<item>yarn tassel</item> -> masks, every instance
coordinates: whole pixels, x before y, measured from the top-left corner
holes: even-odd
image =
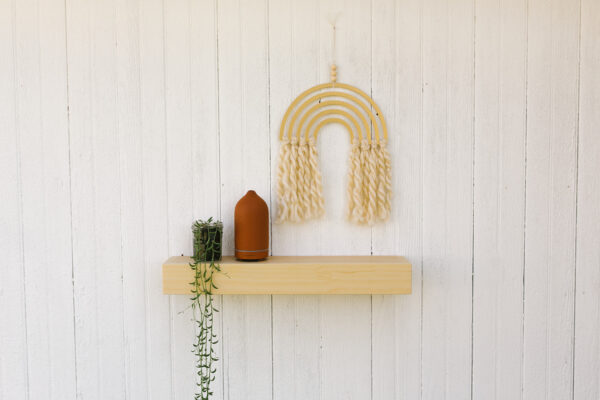
[[[360,203],[357,204],[354,193],[356,182],[355,176],[360,173],[359,166],[360,168],[360,146],[357,142],[353,142],[352,146],[349,160],[348,173],[348,184],[347,189],[348,201],[347,216],[348,220],[352,221],[353,219],[354,211],[356,207],[360,207]]]
[[[278,199],[277,220],[280,223],[288,221],[290,216],[290,197],[289,174],[291,169],[289,164],[290,158],[290,147],[291,145],[289,140],[285,140],[281,146],[277,169],[277,195]]]
[[[377,218],[382,221],[385,221],[389,216],[389,209],[387,203],[386,178],[387,171],[386,170],[384,151],[385,153],[385,142],[383,143],[378,143],[375,147],[375,152],[377,171]]]
[[[298,189],[298,171],[297,171],[299,162],[298,161],[298,141],[296,137],[291,138],[290,165],[290,196],[290,221],[294,222],[298,222],[301,220],[300,217]]]
[[[381,146],[381,150],[383,161],[384,168],[383,175],[383,191],[385,192],[385,196],[384,200],[385,202],[384,211],[384,220],[388,218],[391,213],[392,197],[392,182],[391,175],[392,171],[391,160],[390,155],[387,149],[385,140]]]
[[[313,138],[311,137],[308,143],[309,167],[311,179],[310,190],[310,197],[311,218],[319,218],[325,214],[324,202],[322,184],[322,178],[319,166],[316,144]]]
[[[366,221],[369,225],[373,225],[376,221],[377,213],[377,178],[376,155],[375,144],[369,143],[365,151],[366,171],[365,193],[366,211]]]
[[[354,173],[353,202],[354,208],[353,208],[351,220],[356,223],[366,223],[366,206],[364,184],[364,174],[366,161],[365,156],[365,150],[368,149],[368,144],[366,140],[363,140],[358,149],[357,158],[355,156],[353,165]]]
[[[298,194],[298,216],[299,220],[306,220],[311,218],[310,197],[309,190],[310,192],[310,169],[308,159],[308,146],[305,140],[301,138],[298,144],[298,166],[297,170]]]

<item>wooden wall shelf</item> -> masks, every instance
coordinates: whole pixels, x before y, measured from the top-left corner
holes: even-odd
[[[222,270],[227,276],[221,274],[215,275],[215,284],[220,288],[214,291],[215,294],[411,294],[411,265],[404,257],[396,256],[272,256],[265,261],[255,262],[236,261],[233,257],[223,257],[221,264]],[[192,287],[189,283],[193,281],[193,273],[189,267],[190,257],[179,256],[169,258],[163,265],[163,294],[189,294]]]

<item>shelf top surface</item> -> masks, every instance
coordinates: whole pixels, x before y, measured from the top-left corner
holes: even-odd
[[[232,256],[224,256],[220,262],[222,265],[230,265],[234,264],[251,266],[254,265],[261,265],[266,264],[271,266],[280,265],[292,265],[307,264],[312,265],[317,264],[324,265],[333,264],[356,265],[364,265],[375,264],[379,265],[392,264],[403,264],[410,265],[407,259],[401,256],[372,256],[369,255],[365,256],[271,256],[265,260],[259,261],[245,261],[237,260]],[[183,264],[188,265],[191,261],[191,257],[185,256],[175,256],[170,258],[163,264],[172,265]]]

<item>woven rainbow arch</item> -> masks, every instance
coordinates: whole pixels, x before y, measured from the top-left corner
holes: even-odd
[[[379,107],[365,92],[351,85],[336,82],[337,74],[336,66],[332,64],[331,73],[332,82],[318,85],[303,92],[290,104],[283,117],[280,128],[279,137],[282,144],[277,172],[278,218],[279,222],[290,221],[296,222],[321,217],[324,213],[324,202],[322,194],[322,182],[316,146],[317,135],[326,124],[338,123],[348,131],[352,148],[349,161],[348,188],[348,218],[353,222],[370,224],[385,220],[389,217],[391,206],[391,164],[389,154],[386,147],[388,135],[386,123]]]
[[[291,139],[295,136],[300,139],[303,124],[302,122],[319,110],[326,107],[336,105],[343,108],[347,108],[361,118],[365,132],[368,132],[366,139],[371,144],[372,138],[371,126],[375,132],[375,138],[378,143],[382,140],[380,132],[383,131],[383,140],[387,140],[388,134],[385,120],[377,104],[363,91],[353,86],[341,83],[332,82],[315,86],[303,92],[291,103],[283,117],[280,128],[280,140]],[[363,130],[356,132],[358,140],[363,139]],[[328,102],[322,100],[329,97],[342,99]],[[302,114],[301,123],[296,127],[296,122]],[[307,129],[304,133],[307,140],[310,133]],[[365,113],[369,120],[370,125],[366,124]],[[316,92],[320,92],[310,98],[306,97]],[[319,131],[315,130],[313,135],[317,135]],[[371,106],[375,111],[375,116],[371,110]],[[307,110],[310,105],[314,105]],[[357,105],[361,110],[357,110]],[[354,135],[350,135],[353,140]]]

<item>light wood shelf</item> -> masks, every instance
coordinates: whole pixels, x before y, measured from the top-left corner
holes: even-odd
[[[404,257],[396,256],[273,256],[264,261],[252,262],[239,261],[231,257],[223,257],[221,267],[224,274],[216,274],[214,280],[219,289],[215,290],[214,294],[410,294],[412,278],[411,273],[412,266]],[[191,257],[178,256],[169,258],[163,265],[163,294],[189,294],[192,287],[193,273],[189,266]]]

